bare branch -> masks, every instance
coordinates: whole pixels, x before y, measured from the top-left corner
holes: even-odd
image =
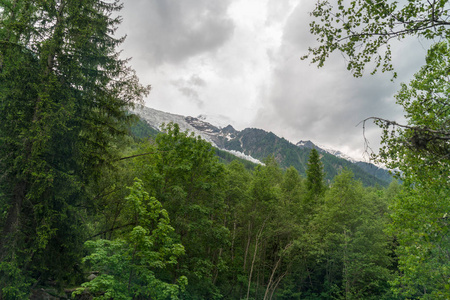
[[[90,237],[89,239],[91,239],[98,236],[120,229],[130,226],[135,225],[137,225],[137,223],[135,222],[131,223],[130,223],[120,226],[108,229],[109,230],[105,230],[91,236]]]
[[[358,125],[362,123],[364,124],[369,120],[379,121],[383,122],[388,125],[391,125],[416,131],[428,133],[433,135],[434,139],[446,140],[450,140],[450,133],[449,131],[441,130],[434,130],[429,128],[425,126],[421,127],[422,126],[413,126],[400,124],[395,121],[393,121],[377,117],[369,117],[359,123]]]

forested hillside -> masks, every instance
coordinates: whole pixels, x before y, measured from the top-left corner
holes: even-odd
[[[154,137],[163,123],[173,122],[179,124],[181,128],[194,132],[213,144],[224,157],[224,151],[234,151],[235,155],[241,153],[249,159],[262,161],[272,154],[283,169],[293,166],[302,175],[306,175],[306,167],[309,153],[312,147],[318,149],[323,157],[323,161],[326,172],[325,178],[329,182],[343,169],[349,169],[354,173],[356,178],[361,181],[366,186],[382,185],[386,188],[393,179],[388,170],[377,167],[371,163],[357,162],[342,158],[334,155],[316,146],[310,142],[305,145],[295,145],[287,140],[279,137],[273,133],[261,129],[253,128],[247,128],[240,131],[236,130],[230,125],[220,128],[197,118],[189,117],[167,113],[143,106],[139,106],[135,111],[143,121],[139,123],[140,130],[144,132],[146,126],[149,134]]]
[[[308,157],[311,149],[299,147],[282,138],[278,137],[274,133],[254,128],[247,128],[237,134],[235,139],[228,141],[224,141],[224,149],[240,151],[251,156],[262,160],[270,155],[274,155],[282,168],[286,168],[293,166],[300,174],[305,175],[306,171]],[[326,173],[325,178],[330,183],[337,174],[344,169],[348,169],[352,171],[357,179],[367,186],[374,185],[388,186],[392,179],[387,170],[380,170],[379,174],[375,174],[368,169],[363,169],[357,164],[335,156],[324,151],[320,151]],[[374,165],[368,164],[374,167]]]
[[[403,184],[393,181],[388,187],[364,185],[349,169],[343,168],[327,178],[326,157],[313,148],[305,153],[304,175],[290,164],[280,165],[278,147],[283,144],[271,135],[246,135],[255,145],[267,139],[273,150],[256,146],[251,151],[265,157],[262,165],[245,164],[223,153],[217,153],[211,144],[174,123],[167,123],[158,134],[145,126],[130,111],[149,91],[149,87],[141,85],[126,61],[119,59],[118,47],[124,40],[113,36],[122,19],[115,17],[122,6],[116,1],[85,0],[37,1],[12,0],[0,2],[0,244],[0,299],[374,299],[446,299],[450,296],[449,175],[448,93],[449,45],[444,41],[431,47],[425,65],[410,84],[403,86],[396,98],[408,114],[408,126],[377,118],[383,132],[383,146],[376,158],[401,172]],[[384,5],[377,4],[374,15],[392,16]],[[402,17],[415,13],[414,2],[409,2]],[[318,0],[316,15],[329,14]],[[433,4],[433,23],[437,5],[445,5],[446,1]],[[425,25],[405,23],[416,30]],[[352,15],[354,5],[345,15]]]
[[[365,188],[355,179],[350,171],[344,171],[334,179],[330,187],[325,183],[323,167],[318,154],[312,155],[307,166],[308,176],[303,178],[292,166],[284,172],[272,156],[250,170],[237,160],[227,164],[220,163],[209,143],[186,132],[181,132],[176,124],[168,124],[153,142],[146,140],[135,143],[113,173],[105,177],[97,189],[105,195],[100,201],[104,211],[92,219],[90,236],[95,237],[85,243],[90,251],[85,258],[85,272],[98,271],[95,278],[82,284],[76,293],[83,293],[87,287],[94,296],[103,294],[137,296],[139,290],[158,299],[174,298],[191,299],[291,299],[296,298],[311,299],[347,296],[378,299],[390,295],[388,281],[394,275],[393,238],[382,232],[388,222],[388,204],[401,187],[395,184],[388,189]]]
[[[2,286],[4,299],[13,299],[23,297],[44,289],[47,293],[61,297],[73,293],[74,297],[85,297],[123,299],[179,299],[273,299],[312,299],[343,295],[378,299],[390,294],[388,282],[396,271],[392,250],[393,238],[382,232],[387,223],[388,204],[401,187],[394,184],[388,189],[365,188],[355,179],[350,171],[344,171],[334,179],[330,187],[325,183],[323,167],[317,152],[309,159],[307,177],[302,177],[292,166],[284,171],[270,155],[264,164],[248,168],[236,160],[228,164],[221,163],[209,143],[186,132],[181,132],[176,124],[168,124],[155,140],[136,137],[128,141],[113,169],[105,169],[95,185],[90,186],[91,203],[82,210],[87,214],[79,225],[84,230],[84,249],[77,265],[64,269],[50,269],[52,277],[36,269],[40,277],[22,267],[21,279]],[[52,249],[42,248],[42,252],[52,256]],[[132,132],[143,134],[135,125]]]

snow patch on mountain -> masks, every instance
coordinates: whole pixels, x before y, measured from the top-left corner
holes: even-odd
[[[152,127],[157,130],[161,130],[162,124],[167,124],[171,122],[176,123],[179,125],[181,131],[185,131],[194,132],[195,136],[200,136],[204,139],[209,142],[215,147],[218,147],[211,137],[196,128],[187,122],[185,117],[180,115],[173,114],[160,111],[148,107],[142,106],[137,106],[132,112],[138,115],[144,120]]]
[[[247,160],[256,164],[265,165],[262,162],[250,156],[238,151],[232,150],[221,149],[234,155],[240,158]]]
[[[216,142],[220,136],[229,141],[233,139],[237,132],[232,126],[227,123],[226,118],[221,116],[212,118],[205,115],[201,115],[196,118],[190,116],[186,117],[179,115],[167,113],[143,106],[138,106],[132,111],[139,116],[151,126],[155,129],[160,130],[163,123],[167,124],[171,122],[176,123],[179,125],[181,131],[187,131],[191,132],[212,144],[212,146],[228,152],[236,156],[247,160],[257,164],[262,164],[260,161],[250,156],[238,151],[224,149],[218,146]],[[212,123],[205,121],[207,120],[214,122],[214,126]]]
[[[299,147],[304,148],[316,149],[320,152],[325,152],[333,155],[337,157],[345,159],[353,163],[357,163],[357,160],[344,153],[340,151],[324,145],[321,145],[315,144],[309,140],[305,141],[302,140],[295,144]]]
[[[320,150],[316,145],[309,140],[305,141],[301,140],[297,143],[296,142],[296,146],[303,148],[308,148],[312,149],[314,148]]]
[[[342,152],[338,150],[336,150],[330,147],[322,145],[319,145],[317,146],[326,152],[335,156],[341,158],[345,159],[353,163],[355,163],[359,161]]]
[[[197,116],[197,119],[211,124],[221,129],[226,127],[232,123],[230,118],[227,117],[222,115],[211,115],[199,114],[201,115]]]

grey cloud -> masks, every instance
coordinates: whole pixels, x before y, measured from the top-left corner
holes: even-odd
[[[206,86],[206,81],[199,77],[199,75],[195,74],[190,77],[190,78],[187,82],[192,85],[202,87]]]
[[[309,46],[314,46],[316,38],[310,34],[309,25],[311,18],[309,14],[316,1],[300,0],[267,0],[268,11],[265,25],[276,32],[275,39],[279,37],[278,28],[284,25],[281,42],[278,49],[271,46],[266,49],[268,61],[258,57],[254,62],[266,64],[267,68],[256,68],[255,81],[249,80],[236,87],[233,80],[252,65],[248,55],[259,54],[248,48],[260,46],[241,38],[241,27],[236,27],[236,35],[233,39],[235,25],[228,15],[228,9],[232,0],[133,0],[125,2],[123,26],[119,27],[120,32],[129,34],[124,46],[125,55],[134,57],[131,64],[152,83],[156,80],[152,101],[169,109],[176,107],[177,113],[184,114],[183,110],[205,113],[218,101],[222,101],[226,95],[244,97],[242,103],[230,105],[233,111],[237,111],[245,126],[259,127],[273,132],[295,142],[301,139],[310,139],[319,143],[331,145],[349,145],[353,148],[362,148],[363,143],[362,128],[355,125],[369,116],[378,116],[397,121],[403,114],[393,97],[401,82],[406,82],[424,61],[427,45],[414,44],[409,41],[398,43],[393,48],[393,62],[401,77],[392,84],[390,74],[367,75],[360,79],[354,79],[347,70],[345,61],[339,53],[332,54],[322,69],[299,59],[306,53]],[[367,137],[376,144],[378,134],[376,128],[371,127],[367,132]],[[252,125],[248,123],[245,114],[257,116]],[[224,82],[223,86],[217,87],[220,80]],[[211,93],[217,93],[218,97],[211,97]],[[239,91],[232,94],[233,87]],[[190,61],[191,56],[199,59]],[[219,90],[226,87],[227,91]]]
[[[309,14],[315,7],[315,1],[300,1],[297,5],[291,15],[285,27],[283,34],[283,39],[284,43],[292,44],[302,48],[302,50],[306,50],[309,46],[313,46],[316,42],[316,37],[311,34],[309,25],[312,19],[312,18]],[[300,56],[304,53],[299,53],[298,56]]]
[[[129,48],[139,49],[134,54],[139,61],[144,60],[149,66],[157,66],[163,63],[178,63],[192,56],[216,49],[225,43],[233,35],[234,25],[232,21],[227,15],[227,11],[230,1],[186,0],[134,0],[132,5],[125,4],[123,12],[124,21],[122,28],[128,35],[126,43]]]
[[[267,15],[267,24],[278,23],[284,19],[286,15],[286,11],[289,11],[290,9],[294,4],[295,0],[286,0],[282,1],[278,0],[268,0],[267,5],[268,10]]]
[[[184,96],[191,101],[200,108],[204,107],[204,102],[202,101],[198,91],[198,89],[206,86],[207,85],[206,81],[202,79],[199,75],[195,74],[190,77],[191,78],[185,79],[182,78],[172,81],[171,84],[176,87],[179,92]]]
[[[361,129],[356,128],[357,123],[370,116],[388,116],[395,119],[401,111],[394,103],[392,95],[395,91],[395,85],[388,80],[386,84],[381,78],[355,79],[344,71],[331,73],[325,69],[319,70],[312,70],[306,65],[299,62],[297,68],[285,63],[274,75],[271,91],[265,99],[266,103],[263,109],[266,120],[260,120],[261,125],[264,123],[275,124],[279,129],[284,130],[283,135],[294,141],[301,139],[312,139],[319,143],[340,144],[343,139],[351,140],[355,134],[362,140]]]
[[[179,87],[178,90],[185,96],[191,100],[193,100],[194,103],[200,107],[201,107],[205,104],[201,100],[197,91],[193,90],[192,88],[186,87]]]
[[[288,21],[284,30],[282,43],[273,61],[274,66],[267,94],[262,95],[263,105],[259,111],[254,125],[269,129],[295,142],[301,139],[311,139],[319,143],[333,145],[347,145],[352,148],[363,148],[364,142],[362,131],[362,126],[356,127],[358,123],[368,117],[377,116],[395,120],[402,119],[402,108],[395,104],[394,95],[398,89],[401,81],[407,81],[413,69],[417,69],[422,54],[414,55],[408,53],[408,62],[403,65],[399,62],[399,73],[403,77],[393,83],[390,79],[392,75],[388,74],[367,75],[362,78],[355,78],[347,71],[343,57],[339,53],[332,54],[323,68],[319,69],[315,66],[299,59],[314,42],[315,38],[310,35],[308,25],[310,21],[308,12],[314,3],[302,1],[296,8]],[[379,141],[379,133],[374,127],[366,132],[368,137],[376,145]],[[403,58],[399,56],[399,61]]]

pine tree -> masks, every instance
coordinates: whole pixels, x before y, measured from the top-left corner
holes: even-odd
[[[322,196],[325,190],[324,176],[325,176],[323,169],[323,165],[320,159],[320,155],[316,149],[312,149],[308,160],[306,173],[307,177],[306,184],[306,188],[310,195]]]
[[[119,59],[116,49],[124,39],[113,37],[115,29],[121,19],[111,15],[122,8],[118,1],[85,0],[81,1],[59,0],[48,1],[6,0],[0,3],[0,207],[4,217],[0,219],[0,298],[18,298],[26,292],[25,288],[34,278],[41,282],[51,278],[60,282],[68,279],[78,261],[78,249],[83,243],[81,220],[90,204],[86,186],[100,176],[100,169],[109,165],[116,155],[111,146],[125,133],[123,124],[129,117],[126,110],[149,90],[141,86],[126,61]]]

